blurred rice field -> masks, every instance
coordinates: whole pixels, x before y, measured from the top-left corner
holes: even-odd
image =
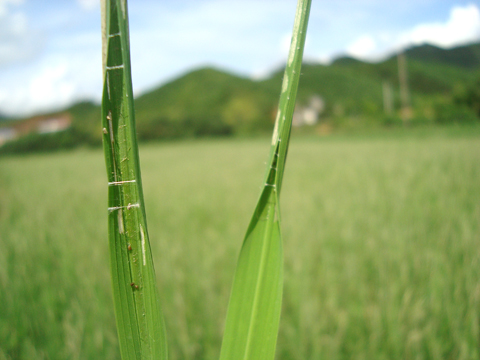
[[[383,136],[341,136],[292,138],[281,199],[285,257],[285,289],[277,352],[277,360],[334,359],[480,359],[480,130],[439,130],[432,134],[402,133]],[[0,158],[0,359],[119,359],[108,265],[106,177],[102,150],[81,149],[73,152]],[[170,359],[218,359],[223,325],[236,259],[259,192],[270,143],[269,139],[234,139],[148,144],[140,152],[149,230],[162,302],[167,324]]]

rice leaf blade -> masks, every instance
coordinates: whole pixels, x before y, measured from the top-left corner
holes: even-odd
[[[104,57],[104,86],[102,104],[103,141],[108,181],[108,223],[110,258],[114,304],[121,354],[123,359],[167,359],[166,335],[156,287],[156,281],[147,229],[137,143],[136,138],[129,49],[127,4],[125,0],[108,0],[102,2],[102,9]]]
[[[281,188],[291,129],[295,101],[299,80],[311,0],[298,0],[290,51],[285,71],[268,164],[263,189],[248,228],[242,247],[236,269],[227,315],[221,351],[220,360],[274,360],[276,343],[280,319],[283,284],[283,254],[280,230],[280,215],[279,196]]]
[[[279,225],[277,217],[276,196],[272,189],[266,189],[262,195],[252,222],[256,224],[250,228],[244,241],[238,262],[228,311],[227,320],[220,359],[269,359],[273,358],[276,341],[277,331],[271,331],[278,328],[279,318],[283,285],[283,267],[282,262],[283,256]]]

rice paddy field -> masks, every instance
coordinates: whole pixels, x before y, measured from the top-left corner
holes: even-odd
[[[374,135],[337,135],[326,137],[292,137],[282,191],[281,202],[285,263],[285,281],[277,360],[329,359],[413,359],[480,359],[480,128],[443,128],[393,132]],[[102,150],[82,149],[71,152],[0,157],[0,359],[119,359],[108,261],[106,175]],[[246,139],[190,141],[144,145],[140,151],[148,223],[159,288],[167,327],[170,359],[208,360],[218,359],[228,299],[238,253],[260,190],[270,139]]]

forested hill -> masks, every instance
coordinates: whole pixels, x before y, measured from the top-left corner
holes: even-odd
[[[429,45],[424,45],[411,48],[406,51],[407,56],[411,59],[427,62],[449,65],[474,70],[480,68],[480,43],[474,44],[457,47],[453,49],[448,50]]]
[[[214,68],[200,68],[183,75],[172,81],[139,96],[135,102],[137,127],[141,140],[238,134],[249,134],[270,131],[273,123],[284,69],[279,69],[266,79],[257,81]],[[346,57],[338,58],[329,65],[309,63],[303,65],[298,97],[298,106],[307,106],[314,96],[323,100],[320,119],[334,127],[344,124],[354,118],[357,124],[385,121],[384,93],[386,85],[392,93],[393,113],[388,116],[389,121],[399,114],[400,105],[397,56],[395,55],[381,62],[370,63]],[[407,75],[414,118],[434,122],[438,116],[443,116],[444,110],[439,113],[438,108],[450,107],[448,111],[455,117],[458,100],[480,76],[480,43],[448,49],[443,49],[430,45],[417,46],[406,50]],[[69,113],[72,119],[71,137],[97,144],[101,139],[100,127],[100,108],[92,103],[79,103],[59,113]],[[459,116],[472,117],[464,112],[462,104]]]

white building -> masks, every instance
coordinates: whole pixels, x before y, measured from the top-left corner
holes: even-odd
[[[307,105],[303,106],[297,105],[294,112],[293,117],[292,125],[294,126],[313,125],[317,123],[321,114],[325,108],[325,102],[321,96],[315,94],[311,96]]]

